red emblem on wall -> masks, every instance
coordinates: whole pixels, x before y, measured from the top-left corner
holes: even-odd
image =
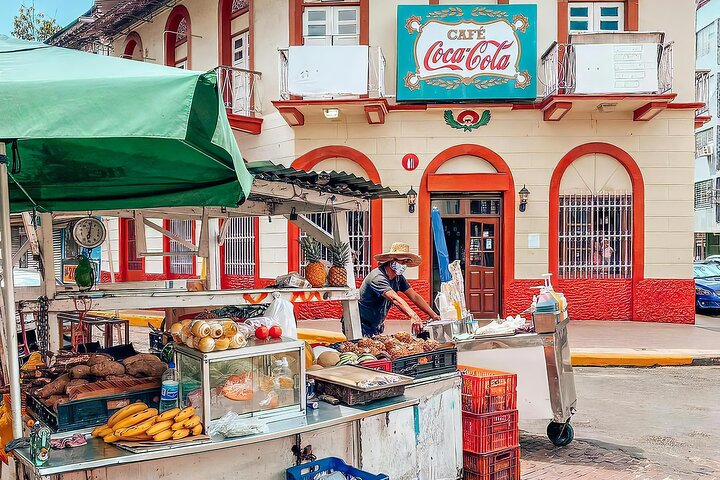
[[[409,171],[415,170],[419,165],[419,159],[416,154],[408,153],[402,159],[402,164],[403,168]]]

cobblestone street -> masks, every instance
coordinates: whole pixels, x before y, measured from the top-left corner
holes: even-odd
[[[578,390],[578,412],[573,420],[576,438],[568,447],[555,447],[544,434],[545,422],[533,422],[523,425],[524,431],[521,436],[521,460],[523,480],[546,479],[576,479],[701,480],[720,479],[720,449],[718,445],[720,426],[720,408],[717,401],[719,387],[716,381],[720,367],[686,367],[649,369],[576,368],[576,382]],[[693,395],[686,395],[688,385],[693,385]]]

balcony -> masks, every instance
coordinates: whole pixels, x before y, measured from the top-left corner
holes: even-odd
[[[280,66],[280,100],[272,102],[290,126],[299,126],[304,124],[305,115],[320,115],[321,110],[327,119],[339,118],[340,115],[365,115],[369,124],[380,124],[384,122],[387,111],[387,101],[385,97],[385,59],[380,48],[361,45],[337,46],[314,45],[310,46],[297,46],[279,50]]]
[[[572,108],[605,112],[629,110],[634,112],[633,118],[638,121],[650,120],[667,106],[676,97],[672,92],[672,59],[672,43],[664,43],[664,33],[614,32],[612,33],[570,34],[570,43],[565,44],[553,43],[541,57],[541,69],[539,73],[544,89],[543,111],[546,121],[558,121]]]
[[[226,108],[229,121],[233,129],[257,135],[261,133],[262,121],[262,107],[259,92],[261,72],[226,66],[219,66],[214,69],[217,75],[220,94]]]
[[[702,106],[697,109],[695,118],[696,128],[698,128],[708,121],[709,121],[711,117],[709,113],[710,71],[708,70],[696,70],[695,79],[695,99],[698,104],[702,104]]]

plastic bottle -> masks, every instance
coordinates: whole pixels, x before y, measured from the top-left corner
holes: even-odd
[[[159,411],[161,412],[178,407],[179,403],[179,383],[177,373],[174,362],[170,362],[167,369],[162,377],[161,396],[160,400]]]
[[[290,370],[288,361],[286,357],[282,357],[282,359],[274,361],[274,366],[272,370],[273,383],[279,399],[280,406],[292,405],[294,402],[294,383],[292,371]]]

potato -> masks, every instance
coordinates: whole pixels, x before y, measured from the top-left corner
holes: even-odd
[[[121,375],[125,373],[125,367],[121,363],[113,361],[109,361],[98,364],[92,366],[90,372],[92,376],[103,378],[112,375]]]
[[[158,377],[162,375],[167,368],[166,364],[160,361],[147,361],[141,360],[132,363],[126,366],[127,373],[136,377]]]
[[[126,367],[136,362],[141,361],[163,363],[158,357],[152,354],[139,354],[129,357],[122,361],[122,362]]]
[[[90,376],[91,367],[84,365],[78,365],[70,368],[70,376],[72,380],[80,379],[84,379]]]
[[[91,367],[98,364],[114,360],[111,356],[104,354],[94,354],[85,362],[87,366]]]
[[[50,397],[55,395],[59,396],[64,394],[67,386],[70,381],[70,376],[67,374],[65,374],[60,376],[56,379],[38,391],[38,396],[43,399],[46,399]]]

